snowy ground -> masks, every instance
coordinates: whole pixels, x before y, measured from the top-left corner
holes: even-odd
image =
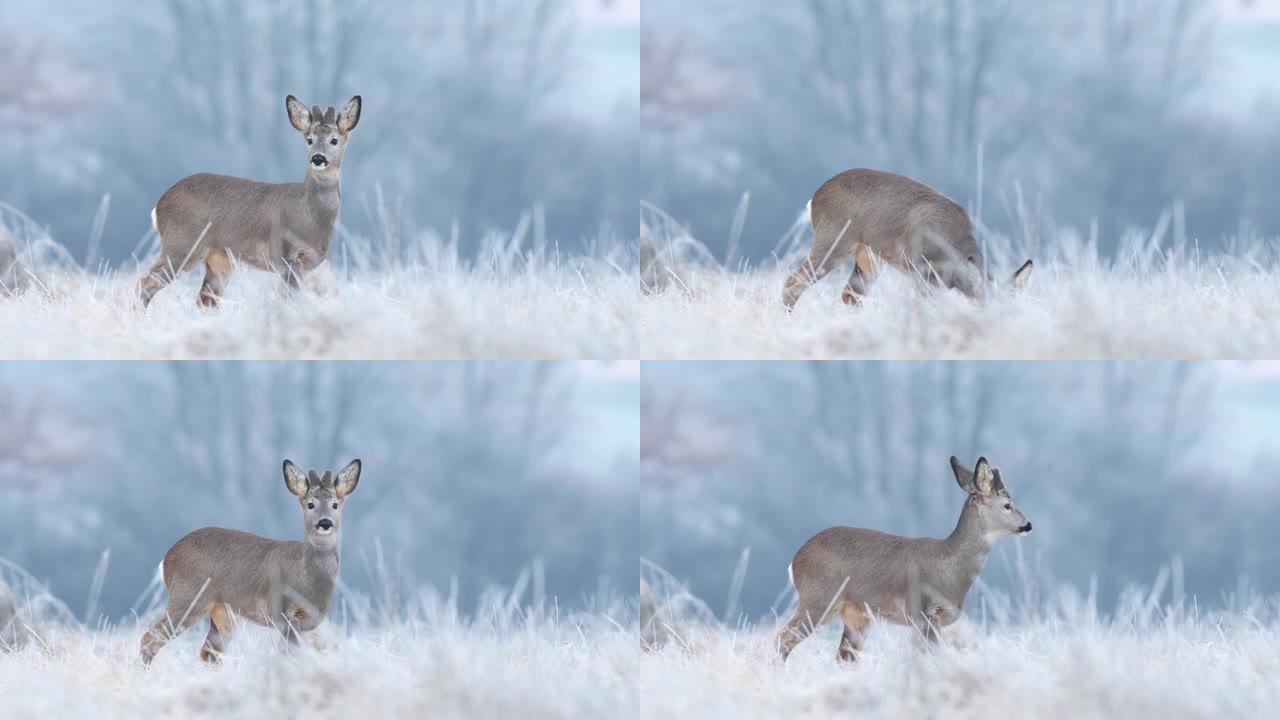
[[[628,358],[638,354],[632,311],[639,298],[633,247],[618,239],[602,240],[578,255],[564,252],[541,235],[539,222],[526,220],[508,236],[488,236],[474,259],[460,257],[456,242],[425,231],[411,238],[383,237],[376,241],[340,235],[328,262],[316,271],[309,290],[291,294],[277,277],[248,267],[235,270],[221,308],[206,311],[195,306],[203,269],[186,274],[160,293],[146,310],[135,297],[143,265],[132,262],[110,269],[84,270],[41,231],[12,210],[0,219],[0,243],[17,249],[19,263],[8,272],[4,248],[0,247],[0,358],[214,358],[349,359],[478,358]]]
[[[830,625],[800,644],[785,665],[778,660],[772,645],[776,624],[728,626],[703,622],[675,626],[676,637],[658,650],[645,653],[635,674],[641,717],[808,718],[847,717],[884,718],[1175,718],[1267,717],[1280,702],[1280,625],[1274,600],[1229,612],[1208,612],[1193,605],[1163,605],[1155,598],[1135,598],[1114,616],[1101,616],[1077,596],[1065,592],[1060,603],[1026,618],[1014,614],[996,621],[989,605],[986,618],[963,619],[947,630],[949,644],[929,650],[906,629],[876,624],[856,666],[836,661],[837,628]]]
[[[425,590],[391,614],[371,608],[359,598],[336,602],[329,621],[318,629],[309,645],[290,650],[276,632],[244,625],[234,637],[220,666],[199,661],[198,650],[208,626],[205,621],[165,647],[148,668],[137,658],[142,625],[87,627],[74,622],[66,611],[43,606],[38,636],[26,638],[17,650],[0,641],[0,718],[265,718],[610,718],[632,705],[636,688],[630,675],[641,653],[634,628],[634,609],[619,601],[603,602],[591,611],[559,611],[554,600],[530,602],[497,593],[480,604],[481,609],[468,617],[459,616],[455,604]]]
[[[1037,263],[1024,292],[996,291],[978,304],[952,291],[933,290],[892,269],[883,271],[860,308],[850,308],[839,300],[851,266],[838,270],[808,291],[790,314],[780,302],[784,278],[803,259],[811,234],[805,227],[781,244],[778,262],[721,265],[705,247],[669,223],[655,223],[654,241],[659,248],[659,270],[645,279],[652,289],[637,308],[641,352],[645,358],[997,358],[1006,359],[1251,358],[1280,356],[1280,241],[1251,238],[1233,242],[1221,253],[1202,252],[1165,217],[1150,234],[1133,233],[1125,238],[1115,259],[1099,257],[1095,243],[1069,231],[1029,233],[1015,240],[986,235],[987,256],[996,277],[1004,277],[1028,257]]]
[[[835,662],[836,634],[834,628],[803,643],[784,666],[775,659],[769,632],[758,630],[703,630],[690,633],[691,652],[671,645],[642,659],[637,676],[642,717],[805,718],[850,717],[883,718],[937,717],[942,718],[1206,718],[1267,716],[1280,700],[1280,633],[1275,626],[1251,627],[1243,617],[1221,629],[1215,622],[1177,623],[1146,632],[1123,626],[1076,626],[1060,622],[1037,623],[1006,632],[981,633],[964,649],[945,648],[927,654],[916,651],[905,631],[876,628],[861,662],[853,667]]]
[[[0,653],[0,718],[130,718],[253,717],[343,718],[571,718],[610,717],[629,705],[634,690],[622,673],[639,652],[633,632],[584,630],[569,621],[521,623],[514,627],[475,627],[412,623],[353,632],[322,651],[306,648],[287,653],[275,636],[252,628],[237,637],[221,667],[199,662],[197,630],[166,648],[148,669],[137,658],[138,631],[133,628],[107,632],[80,632],[50,637],[48,649],[33,644],[16,653]]]

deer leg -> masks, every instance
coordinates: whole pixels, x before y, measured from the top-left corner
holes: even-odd
[[[806,260],[788,276],[784,284],[783,302],[787,309],[793,308],[799,298],[808,287],[816,283],[848,259],[853,249],[852,243],[843,235],[847,235],[847,228],[842,228],[838,231],[817,230],[816,226],[813,246]]]
[[[210,251],[205,257],[206,272],[203,283],[198,295],[198,305],[205,307],[215,307],[219,305],[221,297],[232,271],[232,265],[230,257],[224,249],[217,248]]]
[[[843,662],[856,662],[870,624],[870,616],[862,609],[851,603],[846,602],[841,605],[840,612],[844,627],[836,658]]]
[[[802,603],[790,619],[779,632],[774,642],[784,662],[798,644],[809,636],[823,620],[821,616],[826,608],[813,608]]]
[[[281,629],[282,634],[291,646],[298,646],[301,642],[304,633],[308,633],[316,628],[323,619],[323,615],[316,615],[306,607],[300,606],[290,606],[281,615],[282,622]]]
[[[222,603],[214,603],[210,611],[210,629],[200,653],[200,658],[205,661],[214,663],[219,662],[222,655],[234,632],[234,622],[228,607]]]
[[[922,608],[919,615],[920,623],[920,632],[930,645],[935,645],[942,641],[942,628],[951,623],[961,614],[961,609],[937,593],[926,590],[922,595]]]
[[[282,278],[288,287],[294,291],[301,288],[308,273],[320,264],[325,259],[307,247],[300,247],[285,257],[281,271]]]
[[[281,278],[290,290],[295,290],[301,289],[305,271],[302,266],[296,263],[286,263],[281,270]]]
[[[858,244],[854,252],[855,267],[848,280],[842,293],[842,301],[849,305],[857,307],[861,304],[861,297],[866,294],[875,277],[876,270],[873,258],[865,245]]]
[[[156,294],[173,280],[179,270],[177,266],[167,254],[162,252],[141,280],[138,287],[138,293],[144,308],[148,306]]]
[[[165,615],[156,622],[144,633],[140,647],[140,653],[144,664],[149,664],[156,654],[170,641],[209,615],[210,607],[197,605],[198,594],[193,594],[189,599],[184,595],[176,598],[171,592],[170,600],[167,605]]]
[[[165,617],[157,621],[143,634],[140,645],[140,655],[144,664],[149,664],[157,653],[166,645],[171,636],[169,619]]]

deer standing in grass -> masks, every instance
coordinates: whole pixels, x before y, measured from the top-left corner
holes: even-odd
[[[787,571],[799,597],[795,613],[780,632],[776,642],[784,662],[796,645],[817,627],[837,618],[845,624],[837,656],[842,661],[855,661],[873,618],[918,628],[930,641],[937,642],[940,630],[958,619],[968,590],[977,579],[995,542],[1004,537],[1029,533],[1033,526],[1014,505],[997,469],[991,468],[984,457],[970,470],[953,455],[950,462],[956,479],[967,497],[957,525],[947,539],[907,538],[862,528],[832,527],[817,534],[799,549]]]
[[[299,634],[316,628],[326,615],[338,575],[340,522],[345,499],[356,489],[362,466],[357,458],[336,474],[327,471],[321,476],[314,469],[305,474],[288,459],[282,464],[286,488],[300,500],[304,523],[304,541],[278,541],[239,531],[210,527],[197,530],[179,540],[164,556],[161,572],[169,596],[165,613],[142,637],[141,657],[147,664],[168,641],[208,617],[212,623],[199,655],[204,661],[217,662],[233,633],[237,618],[280,630],[292,645],[299,643]]]
[[[290,287],[298,288],[304,275],[326,259],[340,207],[340,171],[349,137],[359,122],[362,104],[360,96],[353,97],[341,110],[308,108],[290,94],[285,101],[290,123],[304,136],[307,146],[307,178],[301,183],[272,184],[215,174],[196,174],[180,181],[163,194],[152,212],[152,222],[160,238],[161,253],[139,284],[139,293],[144,307],[178,274],[204,263],[205,277],[197,299],[201,306],[217,306],[236,262],[279,273]]]
[[[790,310],[806,289],[852,258],[855,265],[842,293],[843,302],[858,306],[874,280],[880,263],[886,263],[905,272],[919,273],[930,282],[955,289],[972,298],[980,299],[984,285],[983,256],[974,238],[973,227],[965,210],[957,203],[927,185],[900,175],[869,169],[855,169],[838,174],[820,186],[806,206],[814,231],[814,242],[807,258],[785,281],[783,301]],[[1022,288],[1034,264],[1028,259],[1011,277],[1013,287]]]

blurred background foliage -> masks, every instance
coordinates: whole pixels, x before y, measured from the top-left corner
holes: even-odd
[[[753,260],[766,259],[820,184],[845,168],[872,167],[907,174],[934,186],[966,206],[987,226],[1002,232],[1032,233],[1026,222],[1096,231],[1101,254],[1113,254],[1125,229],[1151,227],[1176,203],[1184,204],[1188,234],[1207,250],[1219,249],[1227,236],[1280,233],[1280,207],[1271,200],[1277,194],[1280,139],[1270,128],[1280,100],[1280,6],[1244,0],[934,0],[805,0],[801,2],[646,0],[642,42],[643,197],[672,216],[725,260],[740,197],[751,193],[741,255]]]
[[[740,606],[751,615],[765,614],[788,586],[786,568],[800,544],[832,524],[868,527],[909,536],[943,537],[954,528],[964,500],[947,463],[953,453],[972,465],[981,454],[1000,469],[1014,499],[1036,526],[1023,540],[999,543],[981,580],[1004,591],[1068,583],[1085,590],[1095,581],[1100,605],[1107,608],[1130,585],[1151,584],[1161,566],[1182,563],[1186,591],[1215,602],[1243,586],[1272,593],[1280,588],[1280,575],[1270,557],[1280,536],[1272,519],[1280,508],[1280,485],[1274,478],[1280,455],[1270,434],[1280,419],[1280,368],[1227,363],[957,362],[645,363],[642,394],[641,497],[642,555],[670,572],[721,613],[741,552],[750,550]]]
[[[102,552],[111,552],[100,607],[115,618],[129,611],[151,580],[164,553],[181,535],[210,524],[285,539],[301,539],[299,504],[285,489],[280,467],[286,457],[305,467],[336,469],[354,457],[363,459],[364,475],[343,519],[343,582],[365,592],[380,591],[385,576],[405,590],[426,582],[446,596],[456,580],[460,608],[472,608],[484,589],[512,585],[523,570],[541,565],[540,589],[566,607],[579,607],[599,593],[635,592],[638,380],[634,365],[517,362],[313,362],[291,363],[177,362],[169,363],[0,363],[0,495],[0,556],[23,567],[75,609],[87,597]]]
[[[638,121],[638,2],[610,0],[452,0],[426,3],[403,0],[225,0],[145,0],[129,3],[15,0],[0,8],[0,137],[0,198],[44,225],[81,260],[125,261],[150,231],[149,212],[162,192],[182,177],[198,172],[232,174],[272,182],[299,181],[305,175],[306,147],[286,120],[283,97],[292,92],[309,104],[338,105],[356,93],[364,98],[364,113],[343,169],[343,225],[357,234],[386,233],[386,220],[413,230],[429,226],[447,235],[456,222],[463,254],[473,253],[487,230],[512,228],[537,203],[545,208],[549,235],[570,250],[602,235],[632,234],[637,188],[634,170]],[[104,194],[111,200],[99,247],[89,248],[95,214]]]

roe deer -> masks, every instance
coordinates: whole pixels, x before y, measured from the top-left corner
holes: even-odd
[[[855,265],[842,293],[843,302],[857,306],[875,278],[880,261],[908,272],[919,272],[932,283],[955,289],[974,299],[981,298],[983,287],[983,260],[967,213],[960,205],[923,183],[892,173],[867,169],[855,169],[838,174],[820,186],[806,206],[814,231],[814,242],[808,257],[785,281],[783,301],[788,310],[796,304],[803,291],[852,258]],[[1029,259],[1010,278],[1015,289],[1023,287],[1033,265]]]
[[[939,630],[959,617],[968,591],[980,573],[996,539],[1031,532],[1032,525],[1013,504],[998,469],[991,468],[983,457],[971,471],[952,455],[951,464],[958,484],[968,495],[955,530],[945,539],[907,538],[862,528],[832,527],[817,534],[799,549],[787,571],[799,597],[796,611],[775,640],[783,659],[817,627],[838,617],[845,624],[837,655],[840,660],[855,661],[873,617],[920,629],[930,641],[937,641]]]
[[[307,148],[307,175],[304,182],[273,184],[214,174],[197,174],[181,180],[163,194],[152,212],[152,222],[160,238],[160,255],[138,285],[143,307],[178,274],[187,271],[203,261],[207,271],[197,301],[204,306],[217,306],[236,262],[279,273],[290,287],[298,287],[304,274],[319,265],[327,256],[340,205],[340,171],[349,136],[360,121],[362,98],[355,95],[340,111],[314,106],[309,110],[291,94],[285,100],[290,123],[305,137]]]
[[[180,539],[165,555],[160,570],[169,595],[165,614],[142,636],[141,656],[145,664],[171,639],[207,617],[212,623],[200,653],[201,660],[216,662],[230,640],[237,617],[280,630],[292,645],[299,641],[299,633],[313,630],[325,617],[338,575],[340,520],[345,499],[356,489],[362,466],[357,458],[337,473],[303,472],[288,459],[282,464],[287,489],[299,498],[304,521],[304,541],[278,541],[239,531],[210,527],[197,530]]]

